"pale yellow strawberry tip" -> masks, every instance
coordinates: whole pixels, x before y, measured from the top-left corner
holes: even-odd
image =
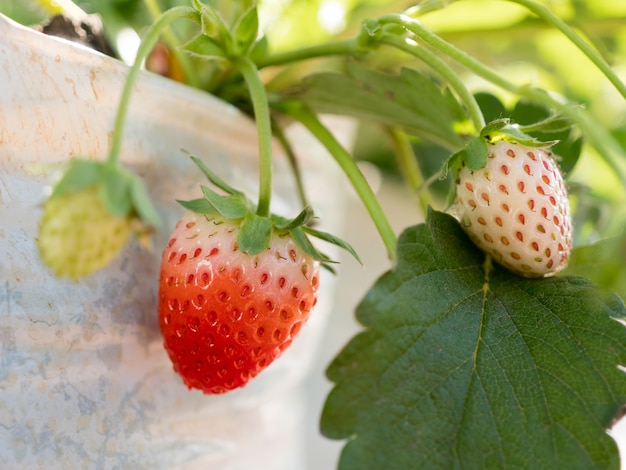
[[[115,217],[107,211],[101,201],[98,190],[94,187],[51,198],[45,203],[37,242],[41,258],[45,265],[58,277],[65,277],[75,280],[86,276],[104,267],[111,262],[126,244],[133,230],[132,217]]]

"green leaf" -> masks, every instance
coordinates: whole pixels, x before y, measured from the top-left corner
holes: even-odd
[[[626,300],[626,235],[605,239],[590,245],[579,247],[573,250],[569,260],[568,265],[562,274],[585,276],[602,288],[617,293],[622,299]]]
[[[347,74],[329,73],[314,74],[306,78],[300,88],[290,92],[290,96],[297,96],[318,112],[343,114],[401,128],[410,134],[425,138],[448,148],[456,149],[464,143],[462,138],[454,131],[454,124],[467,118],[460,113],[458,103],[453,100],[451,94],[447,93],[429,78],[411,69],[403,69],[399,75],[369,70],[354,62],[349,62],[347,69]]]
[[[249,52],[257,37],[259,25],[258,16],[258,12],[256,6],[252,6],[251,8],[247,9],[244,13],[238,20],[234,27],[233,32],[234,41],[239,55],[244,56]]]
[[[484,253],[475,248],[453,217],[431,211],[426,223],[407,229],[399,239],[397,267],[380,278],[358,307],[357,318],[367,328],[352,340],[328,368],[328,377],[336,384],[326,401],[321,424],[324,435],[336,439],[349,439],[340,458],[339,470],[430,469],[619,469],[617,445],[605,430],[626,400],[626,374],[617,366],[626,363],[626,327],[615,319],[626,319],[626,309],[620,300],[579,277],[555,277],[538,280],[523,279],[485,261]]]
[[[248,213],[243,221],[238,235],[237,242],[240,250],[245,253],[252,255],[260,253],[268,248],[271,238],[273,230],[273,225],[272,220],[266,217],[262,217],[252,213]]]
[[[246,216],[249,212],[245,198],[239,195],[234,195],[224,196],[219,194],[207,186],[202,185],[201,188],[205,197],[216,210],[221,215],[229,219],[240,219]]]
[[[133,176],[131,183],[131,195],[133,207],[140,219],[147,224],[157,229],[161,224],[159,215],[154,206],[149,195],[143,180],[137,176]]]
[[[499,98],[492,94],[485,92],[480,92],[475,94],[475,98],[482,112],[486,122],[490,122],[505,117],[507,114],[506,108]]]
[[[87,187],[96,185],[102,177],[105,170],[103,162],[80,159],[73,159],[69,164],[63,176],[56,184],[53,190],[51,197],[61,196],[66,193],[76,191]]]

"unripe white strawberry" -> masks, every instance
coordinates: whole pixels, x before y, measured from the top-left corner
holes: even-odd
[[[501,140],[497,143],[488,145],[487,167],[473,171],[464,165],[458,173],[456,211],[463,228],[477,246],[490,255],[493,259],[513,272],[526,277],[540,277],[554,274],[565,267],[571,250],[572,240],[572,230],[569,203],[563,178],[549,150]]]

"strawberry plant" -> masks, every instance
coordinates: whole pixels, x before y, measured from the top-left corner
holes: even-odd
[[[108,158],[102,164],[76,158],[45,203],[39,238],[42,259],[56,274],[79,278],[105,266],[134,230],[144,240],[150,231],[163,229],[142,182],[119,159],[127,110],[140,67],[161,37],[170,55],[166,74],[227,100],[254,118],[258,131],[259,178],[257,202],[221,179],[196,156],[192,159],[210,183],[198,188],[198,198],[181,202],[181,217],[162,252],[159,301],[154,313],[158,317],[165,348],[183,384],[210,394],[221,394],[244,386],[273,362],[291,343],[314,310],[321,266],[341,274],[341,269],[317,245],[334,244],[359,259],[349,242],[315,228],[315,194],[309,194],[298,160],[298,143],[289,141],[283,128],[297,122],[319,141],[342,170],[369,215],[385,247],[391,266],[369,289],[355,311],[363,330],[345,345],[326,370],[333,385],[321,415],[321,431],[327,438],[345,441],[338,464],[339,469],[474,468],[616,469],[620,467],[618,447],[610,433],[626,405],[626,354],[623,201],[626,184],[626,152],[624,122],[626,87],[606,51],[624,52],[617,33],[611,40],[577,30],[567,21],[568,9],[537,0],[422,2],[381,11],[372,1],[362,3],[367,12],[341,36],[288,48],[266,27],[269,2],[192,0],[160,11],[156,2],[145,1],[155,18],[145,32],[122,94]],[[552,51],[530,46],[529,68],[553,75],[537,87],[495,49],[493,63],[481,56],[481,38],[497,34],[507,55],[528,53],[526,43],[506,47],[507,35],[535,27],[568,46],[612,98],[596,109],[591,99],[586,102]],[[424,215],[422,223],[406,225],[398,236],[385,209],[355,161],[359,148],[368,147],[379,136],[388,162],[416,196],[415,213]],[[516,6],[514,28],[460,29],[467,42],[450,40],[429,19],[467,5],[489,18],[492,3]],[[272,138],[289,154],[302,210],[299,214],[274,214],[272,206]],[[334,113],[355,120],[362,130],[352,155],[319,116]],[[577,14],[593,12],[592,4],[566,3]]]

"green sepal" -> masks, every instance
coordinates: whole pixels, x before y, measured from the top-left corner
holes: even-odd
[[[182,200],[177,200],[178,203],[186,209],[199,214],[214,214],[218,212],[213,205],[205,198],[197,198],[199,199],[188,200],[190,201]]]
[[[481,136],[473,136],[464,147],[450,156],[444,163],[441,170],[439,179],[444,180],[451,171],[455,179],[462,166],[466,165],[473,170],[478,170],[485,167],[487,163],[488,153],[487,141]]]
[[[485,138],[488,143],[495,143],[501,140],[504,140],[518,143],[524,145],[535,147],[550,147],[559,142],[557,140],[547,141],[541,141],[534,137],[524,132],[520,126],[516,124],[511,124],[510,120],[506,118],[502,118],[491,122],[484,127],[480,132],[480,136]]]
[[[194,7],[199,11],[201,19],[201,30],[203,34],[211,38],[218,39],[224,39],[225,36],[229,36],[228,26],[218,11],[209,5],[196,1],[194,1]]]
[[[303,232],[321,240],[322,240],[337,246],[345,250],[349,253],[363,266],[363,263],[356,251],[349,243],[336,236],[326,232],[320,231],[316,229],[306,226],[302,226],[301,228]],[[326,261],[330,261],[327,258]]]
[[[250,255],[255,255],[262,252],[267,249],[270,243],[274,227],[271,219],[257,215],[249,212],[244,218],[237,239],[239,250]]]
[[[531,134],[537,132],[542,132],[557,133],[570,130],[572,126],[570,121],[561,115],[553,114],[544,119],[534,123],[526,125],[518,125],[519,130],[527,134]]]
[[[456,152],[446,159],[443,164],[440,173],[439,180],[445,180],[450,172],[452,172],[455,179],[462,166],[465,158],[466,153],[466,149],[464,146],[462,149]]]
[[[131,189],[132,183],[132,175],[121,168],[116,166],[105,166],[102,174],[100,190],[102,201],[107,210],[113,215],[119,217],[125,217],[129,215],[133,208],[133,202]]]
[[[103,166],[102,162],[80,159],[72,159],[62,178],[56,184],[50,197],[62,196],[63,194],[79,190],[97,184],[101,177]]]
[[[253,62],[257,63],[264,60],[270,53],[269,42],[266,36],[263,36],[254,42],[250,51],[248,55]]]
[[[81,159],[73,159],[63,176],[55,186],[50,197],[55,197],[93,187],[98,187],[103,205],[111,214],[117,217],[126,217],[134,213],[143,222],[155,228],[160,227],[160,218],[151,201],[143,180],[133,173],[121,167],[104,162]]]
[[[233,195],[243,196],[242,192],[235,189],[223,180],[206,166],[203,161],[198,158],[194,156],[189,156],[211,183],[228,194]]]
[[[309,235],[339,247],[349,252],[358,262],[363,264],[353,247],[343,240],[329,233],[320,231],[307,226],[315,217],[313,210],[308,206],[292,219],[287,218],[272,214],[268,217],[260,216],[254,213],[255,208],[244,193],[233,188],[216,175],[197,157],[189,156],[212,184],[227,194],[219,194],[208,186],[200,185],[204,197],[191,200],[177,200],[184,208],[200,214],[217,213],[228,219],[235,220],[241,220],[241,227],[238,236],[238,243],[240,251],[253,255],[260,253],[269,246],[272,235],[276,230],[280,236],[287,235],[291,236],[296,244],[302,251],[321,263],[324,268],[334,273],[335,271],[328,265],[336,262],[318,250],[309,239]]]
[[[234,26],[233,31],[233,36],[237,55],[242,56],[247,56],[258,35],[259,22],[258,17],[258,12],[256,6],[252,6],[243,13]]]
[[[504,140],[534,147],[551,147],[559,141],[541,141],[532,136],[525,133],[523,129],[535,127],[527,126],[522,127],[516,124],[511,124],[511,120],[507,118],[501,118],[490,122],[484,127],[480,131],[478,136],[474,136],[468,140],[465,146],[450,156],[444,163],[440,172],[440,179],[444,180],[452,171],[454,179],[464,164],[472,170],[478,170],[483,168],[487,165],[488,151],[488,145]],[[560,127],[564,124],[561,119],[554,118],[554,120],[547,119],[543,122],[545,126],[554,125]],[[533,126],[540,126],[539,122]]]
[[[297,227],[289,232],[297,245],[307,254],[316,260],[320,261],[324,265],[328,263],[337,263],[326,255],[320,252],[311,242],[304,231],[302,227]]]
[[[272,217],[274,225],[277,229],[289,231],[297,227],[303,226],[307,224],[315,217],[312,208],[309,206],[307,206],[294,218],[290,220],[282,217],[273,215]]]
[[[202,191],[205,197],[220,215],[229,219],[240,219],[245,217],[250,212],[246,198],[241,195],[230,195],[226,196],[219,194],[207,186],[201,185]]]
[[[203,34],[200,34],[189,41],[182,46],[182,50],[191,55],[204,59],[218,59],[227,60],[227,56],[225,52],[218,42]]]
[[[478,170],[483,168],[487,165],[488,152],[487,141],[481,137],[473,137],[467,144],[465,148],[465,164],[472,170]]]
[[[145,184],[143,180],[137,176],[133,175],[131,182],[131,194],[133,206],[135,211],[141,220],[152,227],[157,228],[161,225],[160,217],[150,198]]]

